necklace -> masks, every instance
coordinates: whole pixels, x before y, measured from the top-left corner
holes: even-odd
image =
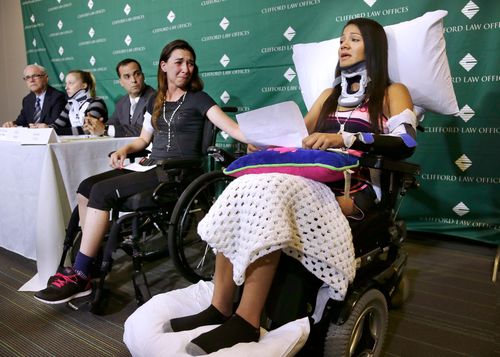
[[[341,123],[338,116],[339,113],[338,108],[335,112],[335,118],[340,128],[338,132],[338,134],[342,134],[345,130],[345,126],[350,119],[354,111],[355,111],[360,108],[360,106],[365,102],[363,101],[356,106],[356,107],[351,110],[347,118]]]
[[[163,107],[163,118],[165,122],[167,125],[167,143],[166,147],[169,151],[171,147],[171,140],[173,136],[172,134],[172,130],[171,128],[174,117],[174,116],[178,110],[179,110],[183,103],[185,99],[187,92],[184,92],[184,93],[179,103],[175,109],[173,111],[168,120],[166,118],[166,106],[167,102],[165,100]]]

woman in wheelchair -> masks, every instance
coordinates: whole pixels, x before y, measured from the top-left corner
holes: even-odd
[[[77,191],[79,215],[83,235],[80,248],[73,267],[69,267],[51,277],[48,286],[35,294],[35,298],[43,302],[53,304],[66,302],[77,297],[85,296],[91,294],[90,273],[92,265],[108,227],[110,210],[125,198],[158,186],[163,179],[164,174],[159,165],[166,160],[178,158],[200,158],[204,123],[207,118],[215,125],[237,140],[246,142],[237,124],[228,116],[221,109],[208,94],[203,91],[203,83],[199,76],[194,49],[184,40],[176,40],[167,44],[163,49],[160,56],[157,75],[158,83],[158,94],[150,100],[140,136],[132,142],[113,153],[110,159],[110,165],[115,169],[83,180]],[[150,159],[159,167],[145,172],[128,171],[123,165],[128,154],[144,150],[152,140],[153,144]]]
[[[377,202],[377,186],[369,172],[359,171],[353,175],[351,189],[344,195],[344,182],[328,185],[296,176],[277,174],[242,176],[233,181],[220,196],[198,227],[198,233],[217,252],[214,280],[214,290],[210,307],[195,315],[176,318],[166,323],[164,329],[168,332],[190,330],[203,325],[216,324],[220,326],[195,338],[185,348],[192,355],[206,354],[243,342],[258,341],[261,315],[282,251],[301,261],[306,268],[330,286],[329,297],[343,301],[349,284],[355,276],[354,251],[347,216],[359,219]],[[398,159],[410,156],[416,146],[415,137],[416,119],[408,89],[402,84],[390,82],[387,67],[387,38],[382,26],[370,19],[352,19],[343,29],[335,80],[332,88],[324,91],[315,102],[305,119],[310,135],[303,140],[303,147],[311,149],[346,148],[359,151],[379,153]],[[244,283],[240,304],[233,311],[233,298],[236,286]]]

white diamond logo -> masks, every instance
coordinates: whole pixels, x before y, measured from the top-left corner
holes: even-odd
[[[167,16],[167,18],[171,24],[174,21],[175,17],[176,17],[174,12],[172,11],[171,10]]]
[[[31,22],[34,23],[35,23],[36,19],[34,15],[32,14],[30,18]]]
[[[61,45],[58,50],[58,52],[60,55],[61,57],[63,55],[64,51],[63,47]]]
[[[479,11],[479,7],[472,1],[469,1],[464,7],[461,11],[464,15],[470,19],[476,15]]]
[[[290,41],[294,38],[295,34],[296,34],[294,29],[292,27],[288,27],[286,31],[282,35]]]
[[[288,68],[288,70],[284,73],[284,77],[290,82],[296,77],[296,72],[294,71],[290,68]]]
[[[62,0],[58,0],[56,1],[60,4]]]
[[[471,165],[472,167],[472,161],[464,154],[458,158],[455,162],[455,163],[461,170],[465,172]]]
[[[368,6],[372,7],[373,5],[374,4],[375,4],[377,0],[364,0],[364,1]]]
[[[132,38],[128,35],[127,35],[124,40],[125,44],[128,46],[130,46],[131,41],[132,43]]]
[[[36,38],[35,40],[34,38],[32,43],[35,48],[37,45],[37,43]]]
[[[469,72],[477,63],[477,61],[469,52],[459,63],[465,70]]]
[[[59,74],[59,78],[61,82],[63,81],[65,77],[63,72],[60,72]]]
[[[90,10],[91,9],[92,9],[94,5],[94,2],[91,0],[89,0],[87,4]]]
[[[459,216],[463,216],[470,212],[469,208],[462,202],[458,203],[453,209],[454,212]]]
[[[463,108],[461,108],[458,114],[463,120],[464,122],[468,122],[475,114],[474,109],[473,111],[471,107],[466,104]]]
[[[124,13],[128,16],[131,10],[131,8],[129,4],[125,4],[127,5],[125,6],[123,12],[124,10]]]
[[[223,67],[225,67],[229,64],[230,60],[230,59],[225,53],[221,58],[219,62],[220,62]]]
[[[219,24],[220,27],[225,31],[228,27],[230,24],[229,20],[225,17],[224,17]]]
[[[57,28],[58,26],[59,30],[61,30],[63,26],[63,23],[60,19],[58,23],[57,24]]]
[[[88,35],[89,33],[90,38],[93,38],[95,34],[95,31],[92,26],[89,30]]]
[[[89,58],[89,63],[93,66],[95,65],[96,61],[95,57],[93,56],[91,56],[90,60]]]
[[[226,91],[224,91],[220,97],[220,98],[223,102],[225,105],[230,100],[230,96],[228,92]]]
[[[230,136],[224,131],[219,132],[221,133],[221,136],[225,139],[223,140],[228,140],[226,139]]]

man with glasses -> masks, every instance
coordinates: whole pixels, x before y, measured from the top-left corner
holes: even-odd
[[[140,63],[133,59],[128,58],[119,62],[116,67],[116,72],[119,78],[119,83],[125,90],[127,94],[120,98],[115,107],[114,113],[107,122],[107,132],[108,136],[125,137],[139,136],[141,131],[148,100],[155,94],[155,90],[150,86],[145,84],[145,80]],[[93,134],[100,135],[104,134],[106,129],[104,123],[97,119],[91,118],[85,128]]]
[[[65,94],[48,85],[48,76],[45,68],[39,65],[28,65],[23,72],[23,79],[26,83],[30,93],[23,98],[22,107],[21,111],[18,117],[15,121],[10,121],[3,124],[3,127],[13,127],[17,126],[32,127],[37,127],[40,123],[51,124],[56,120],[66,104],[66,99]]]

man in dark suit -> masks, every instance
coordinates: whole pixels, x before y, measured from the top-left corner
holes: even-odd
[[[3,124],[3,127],[16,127],[14,126],[35,127],[40,123],[51,124],[56,120],[66,104],[66,98],[65,94],[48,85],[48,76],[44,67],[37,65],[28,65],[23,72],[23,77],[30,92],[28,95],[23,98],[22,107],[21,111],[18,117],[15,121],[10,121]]]
[[[139,136],[141,131],[145,112],[148,101],[155,93],[154,89],[145,83],[144,76],[141,66],[137,60],[127,58],[121,61],[117,64],[116,69],[120,84],[128,94],[120,98],[116,104],[114,112],[107,123],[107,132],[108,136],[123,137]],[[101,135],[105,132],[105,127],[102,121],[95,120],[91,120],[86,127],[92,134]]]

